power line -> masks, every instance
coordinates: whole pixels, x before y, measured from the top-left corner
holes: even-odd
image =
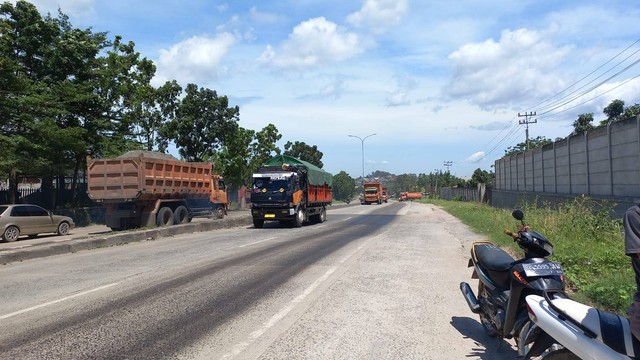
[[[545,103],[557,96],[558,96],[576,85],[595,73],[609,63],[628,50],[633,46],[639,42],[640,42],[640,39],[638,39],[623,50],[588,74],[583,77],[579,80],[575,82],[561,91],[545,99],[531,108],[535,109],[540,110],[540,106]],[[632,55],[638,52],[639,51],[635,51]]]

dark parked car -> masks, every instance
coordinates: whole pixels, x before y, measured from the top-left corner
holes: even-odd
[[[75,225],[72,219],[66,216],[56,215],[37,205],[21,204],[13,205],[0,205],[0,229],[2,232],[2,239],[7,242],[15,241],[22,235],[27,235],[31,238],[43,233],[55,233],[59,235],[67,235],[71,229],[73,229]]]

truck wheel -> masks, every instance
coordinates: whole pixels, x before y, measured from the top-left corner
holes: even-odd
[[[293,220],[293,226],[298,228],[301,227],[304,221],[304,213],[303,209],[299,208],[296,212],[295,216]]]
[[[219,219],[223,219],[225,214],[225,211],[223,207],[221,206],[218,207],[218,208],[214,210],[214,214],[215,218]]]
[[[323,207],[318,215],[316,215],[314,219],[316,223],[324,223],[322,222],[326,221],[326,208]]]
[[[262,228],[264,224],[264,220],[260,219],[253,219],[253,223],[255,228]]]
[[[188,209],[184,206],[179,206],[174,212],[173,214],[174,218],[174,223],[179,224],[184,224],[188,222],[189,218],[189,214]]]
[[[161,207],[157,214],[156,221],[157,226],[169,226],[174,224],[174,215],[172,210],[168,207]]]

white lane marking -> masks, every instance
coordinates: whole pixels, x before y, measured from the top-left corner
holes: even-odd
[[[275,314],[260,328],[250,333],[248,339],[235,345],[230,352],[222,356],[221,359],[230,359],[235,357],[242,353],[247,348],[281,320],[287,316],[293,310],[297,304],[301,303],[307,297],[320,285],[330,277],[338,268],[338,266],[332,266],[320,277],[317,279],[300,294],[293,299],[284,307]],[[346,261],[363,248],[364,248],[366,244],[360,246],[355,250],[347,255],[339,261],[340,266],[346,262]]]
[[[241,248],[247,246],[253,245],[264,242],[269,241],[277,238],[275,237],[270,237],[272,238],[268,238],[254,242],[246,244],[244,244],[237,247]]]
[[[51,305],[68,300],[88,294],[94,292],[106,289],[114,286],[119,284],[117,283],[112,283],[93,289],[89,290],[76,294],[69,296],[56,300],[38,305],[26,309],[20,310],[15,312],[0,316],[0,320],[6,319],[20,314],[35,310]]]
[[[367,212],[368,210],[369,209],[364,209],[366,210],[363,210],[357,214],[363,214]]]
[[[237,344],[232,348],[231,352],[224,355],[221,359],[227,359],[235,357],[241,353],[254,342],[286,316],[295,308],[296,304],[301,302],[310,294],[323,282],[327,280],[331,274],[337,270],[337,266],[333,266],[326,271],[321,277],[317,279],[299,295],[290,301],[290,303],[284,307],[270,318],[262,327],[252,332],[246,341]]]
[[[352,218],[353,217],[348,217],[344,219],[341,221],[346,221]]]

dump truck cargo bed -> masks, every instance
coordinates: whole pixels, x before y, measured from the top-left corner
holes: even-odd
[[[128,153],[120,157],[107,159],[88,159],[88,193],[91,199],[102,201],[119,201],[129,199],[148,200],[164,198],[209,198],[211,191],[212,163],[204,163],[183,162],[169,157],[150,157],[148,152],[140,152],[136,157]]]

